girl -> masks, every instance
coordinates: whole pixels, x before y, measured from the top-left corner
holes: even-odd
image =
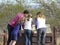
[[[25,16],[29,14],[29,11],[25,10],[23,13],[19,13],[9,22],[7,27],[8,29],[8,38],[7,45],[9,45],[11,41],[11,45],[15,45],[16,44],[17,36],[17,34],[20,27],[21,29],[21,25],[16,23],[19,21],[17,20],[20,20]],[[14,32],[18,31],[17,32],[17,33]],[[16,33],[16,37],[15,35]],[[12,42],[12,40],[13,40],[13,41]]]
[[[45,45],[45,41],[46,31],[46,23],[45,25],[46,21],[45,16],[40,12],[38,12],[37,15],[37,45]]]
[[[26,17],[25,20],[24,29],[25,39],[26,43],[24,44],[28,45],[31,45],[31,41],[32,33],[32,20],[31,15],[28,15],[27,19]]]

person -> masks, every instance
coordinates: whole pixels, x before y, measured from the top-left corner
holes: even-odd
[[[37,24],[36,22],[37,26],[37,45],[45,45],[45,41],[46,31],[46,19],[44,15],[40,12],[38,12],[37,15]]]
[[[25,18],[24,29],[25,41],[26,42],[25,45],[31,45],[31,41],[32,33],[32,23],[33,25],[32,21],[33,23],[32,18],[30,14]]]
[[[35,28],[36,30],[37,28],[37,15],[34,20]]]
[[[13,31],[11,33],[11,40],[10,45],[15,45],[18,38],[19,29],[20,31],[21,29],[22,23],[24,22],[24,18],[20,19],[22,20],[18,20],[18,21],[14,27]]]
[[[8,41],[7,41],[7,45],[9,45],[11,41],[12,44],[11,45],[15,45],[16,44],[17,37],[16,38],[18,31],[21,28],[21,25],[17,23],[20,20],[22,20],[24,18],[24,16],[27,16],[29,14],[29,11],[28,10],[24,10],[24,12],[23,13],[19,13],[8,24],[7,28],[8,28]],[[12,36],[14,34],[14,37]],[[17,33],[15,33],[17,31]],[[13,40],[12,42],[11,40]],[[15,35],[16,34],[16,36]],[[14,33],[13,33],[14,32]]]

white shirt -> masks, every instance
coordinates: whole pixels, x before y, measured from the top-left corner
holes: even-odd
[[[24,26],[25,24],[24,29],[28,29],[31,30],[32,28],[31,24],[32,26],[32,18],[29,19],[29,22],[26,17],[25,23]]]
[[[45,19],[43,18],[37,18],[37,29],[42,28],[46,28]]]

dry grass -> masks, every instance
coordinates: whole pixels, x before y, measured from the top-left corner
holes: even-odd
[[[60,45],[60,32],[58,33],[57,34],[56,41],[57,45]]]
[[[3,38],[4,37],[0,36],[0,45],[3,45]]]
[[[58,37],[56,41],[57,43],[57,45],[60,45],[60,37]]]

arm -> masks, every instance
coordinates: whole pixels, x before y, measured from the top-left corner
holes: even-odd
[[[37,30],[37,21],[36,17],[34,21],[35,27]]]
[[[22,24],[22,28],[24,29],[25,17],[21,20]]]

